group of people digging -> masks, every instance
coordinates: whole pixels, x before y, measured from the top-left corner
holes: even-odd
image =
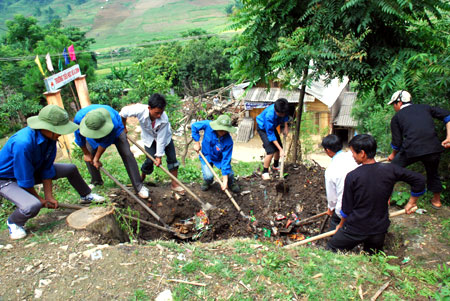
[[[103,181],[99,170],[102,166],[100,159],[110,145],[115,144],[124,164],[135,191],[143,199],[149,199],[149,191],[143,184],[145,177],[153,172],[154,166],[161,166],[161,158],[165,155],[169,172],[177,178],[179,163],[177,159],[169,120],[165,111],[166,101],[163,95],[155,94],[149,97],[148,105],[136,104],[124,107],[118,112],[109,106],[96,104],[83,108],[75,114],[74,123],[70,121],[66,111],[55,105],[47,105],[37,115],[27,119],[28,126],[14,134],[0,151],[0,195],[14,203],[16,208],[7,221],[11,239],[20,239],[26,236],[24,226],[27,220],[37,215],[41,207],[58,208],[58,203],[52,195],[52,180],[66,177],[79,194],[83,203],[102,202],[105,198],[92,192],[75,165],[54,163],[56,155],[56,142],[59,136],[75,132],[75,142],[82,149],[92,184],[102,185]],[[329,135],[323,139],[322,145],[332,161],[325,174],[328,208],[328,214],[332,216],[330,229],[339,229],[327,245],[330,250],[348,250],[360,243],[364,243],[364,250],[371,252],[382,249],[386,231],[389,226],[388,202],[396,181],[404,181],[411,185],[411,198],[405,208],[407,213],[411,213],[418,197],[426,191],[423,176],[402,167],[417,161],[423,161],[427,172],[428,189],[435,194],[431,205],[437,209],[442,206],[439,195],[442,189],[437,172],[441,147],[450,148],[450,112],[436,107],[412,104],[410,94],[405,91],[397,91],[390,102],[397,112],[391,123],[393,152],[389,157],[393,164],[376,163],[374,158],[377,147],[376,141],[369,135],[357,135],[348,143],[352,154],[342,152],[342,143],[336,135]],[[191,126],[194,150],[203,154],[200,158],[203,177],[202,190],[208,190],[213,182],[213,174],[207,164],[216,166],[222,173],[222,190],[229,189],[236,193],[240,191],[231,166],[233,143],[230,133],[237,132],[228,115],[222,115],[213,121],[206,120],[195,122]],[[282,124],[284,134],[288,135],[288,101],[282,97],[264,110],[256,119],[258,131],[266,153],[263,165],[262,180],[270,180],[269,168],[273,158],[272,171],[278,171],[280,159],[286,155],[276,127]],[[141,136],[146,150],[156,161],[147,159],[139,169],[127,139],[127,120],[131,116],[139,120],[142,131]],[[446,122],[447,138],[440,144],[434,129],[433,117]],[[186,191],[173,180],[170,188],[182,196]],[[44,197],[40,196],[33,186],[38,183],[43,183]],[[200,131],[203,131],[203,139],[200,145]]]

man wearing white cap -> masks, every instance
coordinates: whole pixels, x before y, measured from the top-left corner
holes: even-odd
[[[393,105],[394,110],[397,112],[391,120],[391,125],[392,139],[391,146],[393,150],[388,159],[394,164],[405,167],[416,162],[421,161],[426,169],[428,190],[433,192],[434,195],[430,205],[435,209],[441,209],[442,205],[440,199],[440,195],[442,188],[438,173],[438,169],[440,158],[440,154],[444,148],[450,148],[450,111],[438,107],[434,107],[424,104],[413,104],[411,101],[411,95],[407,91],[401,90],[394,93],[387,105]],[[440,142],[436,132],[433,118],[443,121],[446,126],[447,135],[445,140]]]

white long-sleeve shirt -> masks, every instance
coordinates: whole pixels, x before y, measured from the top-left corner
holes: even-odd
[[[342,199],[344,188],[345,179],[347,174],[358,166],[353,157],[351,152],[347,152],[339,151],[333,157],[331,163],[328,167],[325,172],[325,182],[328,205],[329,210],[335,210],[336,214],[341,218],[340,212],[342,207]]]
[[[150,148],[154,141],[156,140],[156,150],[155,157],[162,157],[165,153],[165,148],[170,142],[172,138],[172,133],[171,128],[167,114],[164,111],[160,118],[156,119],[153,127],[149,112],[148,105],[140,104],[134,104],[129,106],[123,107],[119,113],[122,118],[134,117],[138,118],[142,130],[141,135],[143,142],[146,147]]]

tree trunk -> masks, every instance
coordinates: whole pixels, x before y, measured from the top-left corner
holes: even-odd
[[[298,158],[298,154],[300,154],[299,158],[300,162],[302,158],[301,155],[301,147],[300,138],[299,140],[301,125],[301,121],[303,110],[304,99],[306,88],[307,79],[308,73],[308,66],[303,70],[303,75],[302,77],[303,79],[300,93],[299,102],[297,107],[297,111],[295,132],[293,144],[294,144],[294,153],[293,160],[295,164],[297,164]]]

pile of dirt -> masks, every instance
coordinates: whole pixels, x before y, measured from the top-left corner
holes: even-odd
[[[268,181],[262,181],[260,173],[237,179],[242,192],[233,195],[234,199],[248,218],[244,218],[236,209],[225,193],[220,188],[219,183],[214,183],[208,191],[200,191],[200,185],[196,183],[187,185],[203,202],[213,204],[216,208],[207,211],[208,224],[201,223],[202,218],[192,218],[202,213],[200,204],[187,193],[184,197],[179,198],[172,194],[168,186],[156,186],[150,187],[150,193],[152,200],[149,204],[151,209],[169,225],[174,225],[191,221],[200,229],[194,232],[194,239],[203,242],[226,239],[234,237],[249,237],[272,241],[277,241],[280,245],[306,237],[318,234],[325,217],[318,218],[315,222],[307,225],[286,227],[288,224],[292,224],[327,210],[324,183],[324,170],[319,166],[289,165],[285,168],[287,175],[283,184],[278,177]],[[119,208],[129,208],[138,213],[140,218],[154,223],[159,224],[150,214],[125,193],[115,188],[110,197]],[[176,238],[170,233],[141,224],[139,238],[146,240],[163,239],[172,239]]]

